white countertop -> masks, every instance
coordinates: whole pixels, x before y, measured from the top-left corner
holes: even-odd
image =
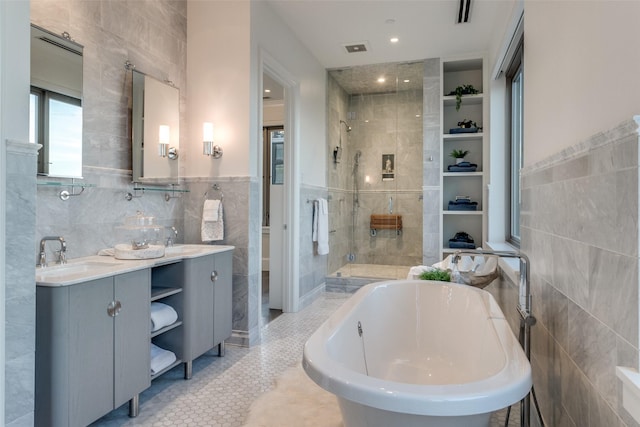
[[[157,258],[138,260],[129,260],[117,259],[111,256],[91,256],[73,259],[62,265],[49,266],[44,268],[36,267],[36,286],[56,287],[72,285],[88,281],[171,263],[179,262],[183,259],[195,258],[212,254],[233,250],[235,246],[194,244],[186,244],[184,245],[177,245],[165,248],[165,256]]]

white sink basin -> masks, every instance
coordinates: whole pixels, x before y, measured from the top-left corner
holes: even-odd
[[[46,281],[44,280],[82,274],[100,269],[105,269],[120,265],[121,263],[94,261],[86,261],[81,262],[59,265],[36,269],[36,281]]]

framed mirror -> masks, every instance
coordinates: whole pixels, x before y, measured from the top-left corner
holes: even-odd
[[[42,145],[38,155],[38,174],[56,177],[82,178],[82,133],[83,47],[67,37],[61,37],[35,25],[31,25],[31,59],[30,126],[30,141]]]
[[[132,157],[133,181],[141,183],[179,183],[179,89],[170,84],[160,81],[133,69],[132,85],[133,91],[132,114]]]

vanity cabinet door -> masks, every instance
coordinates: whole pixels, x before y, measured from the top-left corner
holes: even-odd
[[[113,319],[107,312],[109,304],[113,301],[113,278],[109,277],[67,287],[61,291],[68,290],[68,308],[69,312],[68,335],[68,364],[69,426],[85,426],[113,409],[113,375],[114,371],[113,358]],[[53,394],[63,391],[54,386]]]
[[[114,408],[118,407],[150,386],[150,299],[150,268],[116,276],[114,277],[115,301],[122,303],[118,315],[114,317],[114,368]]]
[[[217,278],[214,285],[214,307],[213,311],[214,319],[213,345],[218,345],[231,336],[232,332],[232,307],[233,303],[232,296],[232,261],[233,251],[227,251],[221,253],[215,254],[215,270],[217,274]]]
[[[232,335],[232,251],[225,251],[215,254],[184,260],[185,270],[184,290],[185,302],[185,362],[191,361],[208,351]]]
[[[35,425],[53,427],[83,427],[103,416],[135,396],[150,385],[150,350],[149,346],[150,330],[150,269],[142,270],[63,287],[37,287],[36,298],[36,382]]]
[[[213,310],[214,292],[214,282],[211,277],[215,270],[214,255],[208,255],[184,260],[184,284],[185,306],[184,314],[185,340],[185,348],[184,361],[188,362],[193,360],[214,347],[213,336],[214,314]]]

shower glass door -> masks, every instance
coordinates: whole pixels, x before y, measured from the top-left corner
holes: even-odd
[[[379,64],[329,71],[329,117],[328,132],[333,152],[328,171],[330,215],[330,252],[328,262],[329,276],[338,277],[355,285],[360,285],[373,280],[405,278],[411,266],[421,264],[422,254],[422,108],[423,63]]]

